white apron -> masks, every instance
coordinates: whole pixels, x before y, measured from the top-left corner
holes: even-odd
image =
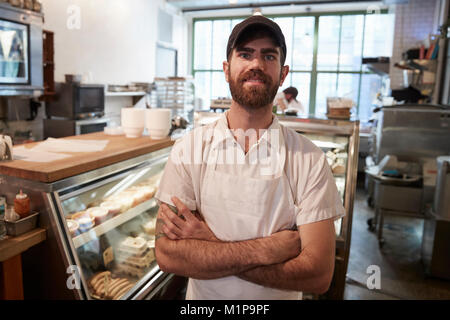
[[[286,149],[281,127],[280,130],[280,165],[274,179],[265,180],[232,175],[216,171],[216,166],[218,155],[218,149],[210,150],[204,177],[201,189],[201,211],[207,224],[218,238],[225,241],[238,241],[268,236],[283,229],[290,229],[295,225],[296,221],[293,196],[288,179],[285,173]],[[258,285],[241,279],[235,276],[230,276],[212,280],[203,280],[189,279],[186,299],[211,299],[223,300],[228,299],[276,300],[281,299],[301,299],[301,292],[274,289]]]

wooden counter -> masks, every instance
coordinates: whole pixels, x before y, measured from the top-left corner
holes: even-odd
[[[36,228],[24,234],[14,237],[10,237],[4,240],[0,240],[0,263],[20,254],[28,249],[33,246],[45,240],[46,238],[46,230],[42,228]]]
[[[62,138],[60,139],[99,140],[109,140],[108,144],[102,152],[71,153],[72,157],[45,163],[32,162],[21,160],[15,160],[0,163],[0,174],[36,181],[48,183],[53,182],[76,175],[129,159],[167,147],[172,146],[174,142],[169,138],[161,140],[152,140],[148,136],[144,136],[137,138],[126,138],[124,135],[116,136],[107,135],[102,132],[94,133]],[[31,148],[40,142],[36,142],[23,145],[27,148]]]
[[[0,241],[0,300],[20,300],[24,298],[23,287],[22,265],[21,254],[30,248],[46,240],[46,230],[42,228],[36,228],[24,234],[14,237],[10,237]]]

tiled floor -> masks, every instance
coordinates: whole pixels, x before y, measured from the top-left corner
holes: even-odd
[[[376,233],[368,231],[367,219],[374,217],[374,211],[367,204],[366,200],[367,196],[363,189],[357,189],[354,207],[351,246],[344,300],[367,299],[373,300],[386,299],[450,299],[450,281],[427,277],[424,272],[424,268],[421,259],[421,247],[423,224],[423,220],[409,218],[389,216],[385,218],[383,233],[385,241],[384,245],[380,250]],[[369,290],[366,285],[368,278],[372,273],[367,273],[367,268],[371,265],[380,266],[381,288]]]

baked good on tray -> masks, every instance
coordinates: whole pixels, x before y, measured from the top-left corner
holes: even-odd
[[[124,277],[113,277],[110,271],[104,271],[96,274],[88,281],[92,296],[97,299],[110,300],[117,300],[121,298],[127,292],[133,287],[134,283],[128,279]]]
[[[108,216],[109,210],[103,207],[92,207],[86,210],[87,211],[85,212],[95,219],[95,224],[98,225],[105,221],[109,218]]]
[[[109,214],[112,218],[113,217],[118,214],[121,213],[121,204],[119,201],[113,200],[109,200],[102,202],[99,206],[108,210],[108,216]]]

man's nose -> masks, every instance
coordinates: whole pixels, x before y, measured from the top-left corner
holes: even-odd
[[[258,55],[254,57],[253,58],[250,62],[250,69],[264,70],[264,62],[261,56]]]

